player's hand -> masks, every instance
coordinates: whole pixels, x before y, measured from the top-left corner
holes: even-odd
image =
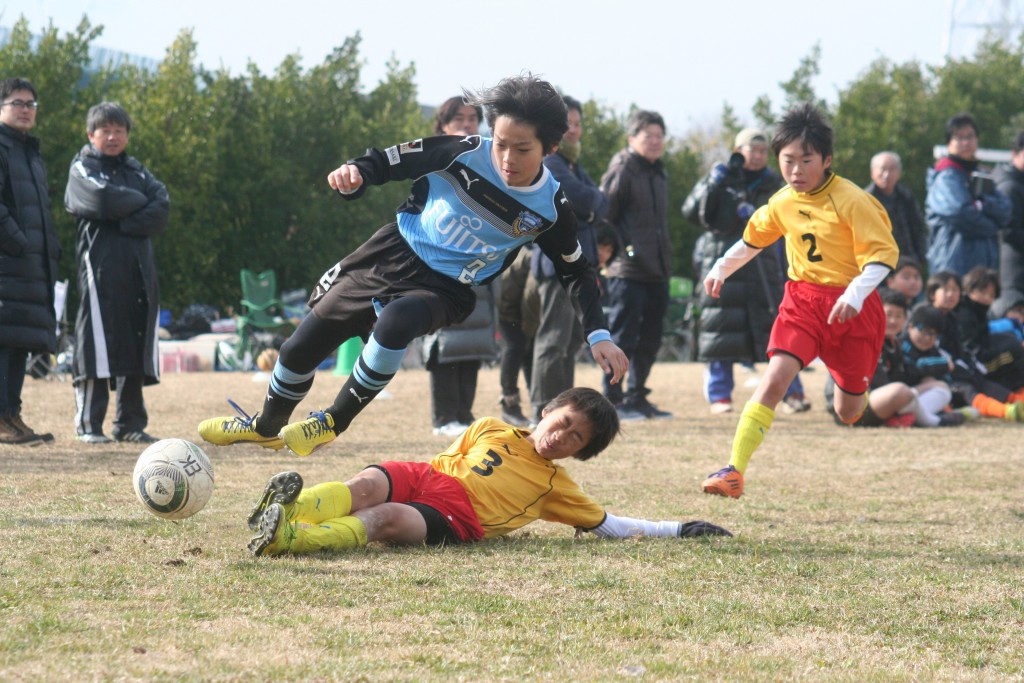
[[[696,537],[708,535],[723,536],[731,537],[734,534],[723,528],[705,521],[696,520],[688,522],[681,523],[679,537]]]
[[[629,366],[628,358],[617,345],[607,339],[596,343],[591,346],[591,352],[595,360],[605,373],[611,375],[611,384],[617,384],[625,374]]]
[[[724,281],[719,279],[714,278],[709,275],[704,281],[705,292],[710,296],[714,298],[719,298]]]
[[[846,303],[841,301],[837,301],[828,318],[827,323],[832,324],[835,322],[844,323],[860,313],[853,307]]]
[[[363,184],[363,180],[360,171],[355,165],[349,164],[345,164],[340,167],[328,175],[327,180],[331,188],[342,194],[351,194],[358,190]]]

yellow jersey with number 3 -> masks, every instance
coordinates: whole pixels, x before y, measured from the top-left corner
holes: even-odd
[[[483,418],[474,422],[454,444],[430,461],[434,469],[457,479],[465,489],[487,538],[503,535],[538,518],[590,530],[598,526],[606,519],[603,507],[587,495],[562,467],[540,456],[526,437],[530,432],[517,429],[494,418]]]
[[[780,237],[784,238],[789,267],[788,274],[790,279],[823,285],[846,287],[870,263],[880,263],[894,270],[900,253],[892,234],[892,226],[886,211],[875,198],[845,178],[832,174],[822,186],[809,193],[796,192],[788,185],[779,191],[750,218],[742,238],[750,246],[761,249],[769,246]]]

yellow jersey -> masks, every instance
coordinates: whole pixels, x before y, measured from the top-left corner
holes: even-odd
[[[894,270],[899,254],[887,212],[875,198],[848,180],[833,173],[822,186],[812,192],[800,193],[787,185],[771,197],[768,203],[755,212],[744,229],[743,240],[750,246],[761,249],[769,246],[780,237],[784,237],[789,268],[788,278],[823,285],[845,287],[871,263],[881,263]]]
[[[458,480],[465,489],[487,538],[500,536],[538,519],[589,529],[597,528],[605,519],[604,508],[583,492],[563,467],[540,456],[526,437],[530,432],[515,428],[494,418],[483,418],[473,423],[453,445],[430,461],[433,468]]]

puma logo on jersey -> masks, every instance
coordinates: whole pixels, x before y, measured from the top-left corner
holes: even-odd
[[[809,211],[799,210],[798,209],[798,213],[804,216],[809,219],[811,218],[811,215]]]
[[[459,173],[464,178],[467,192],[470,188],[473,182],[477,182],[480,180],[479,178],[471,179],[465,169],[460,169]]]
[[[370,399],[370,397],[362,397],[357,394],[354,388],[350,388],[349,390],[352,395],[358,400],[360,404]]]
[[[478,136],[467,136],[460,140],[460,143],[472,144],[472,138]]]
[[[568,198],[563,195],[560,200],[560,204],[567,204],[568,202]]]

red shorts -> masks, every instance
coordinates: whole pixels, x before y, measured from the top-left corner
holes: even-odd
[[[865,301],[860,313],[844,323],[827,324],[829,315],[845,288],[813,284],[801,281],[787,281],[783,299],[769,339],[768,356],[781,352],[794,356],[805,366],[818,357],[825,363],[838,387],[847,393],[856,395],[866,392],[879,360],[885,332],[885,317],[878,292],[872,292]]]
[[[455,478],[435,470],[428,462],[406,462],[388,461],[376,466],[387,474],[391,487],[391,493],[388,502],[421,504],[436,510],[461,542],[478,541],[484,537],[484,531],[479,522],[475,511],[464,488]]]

